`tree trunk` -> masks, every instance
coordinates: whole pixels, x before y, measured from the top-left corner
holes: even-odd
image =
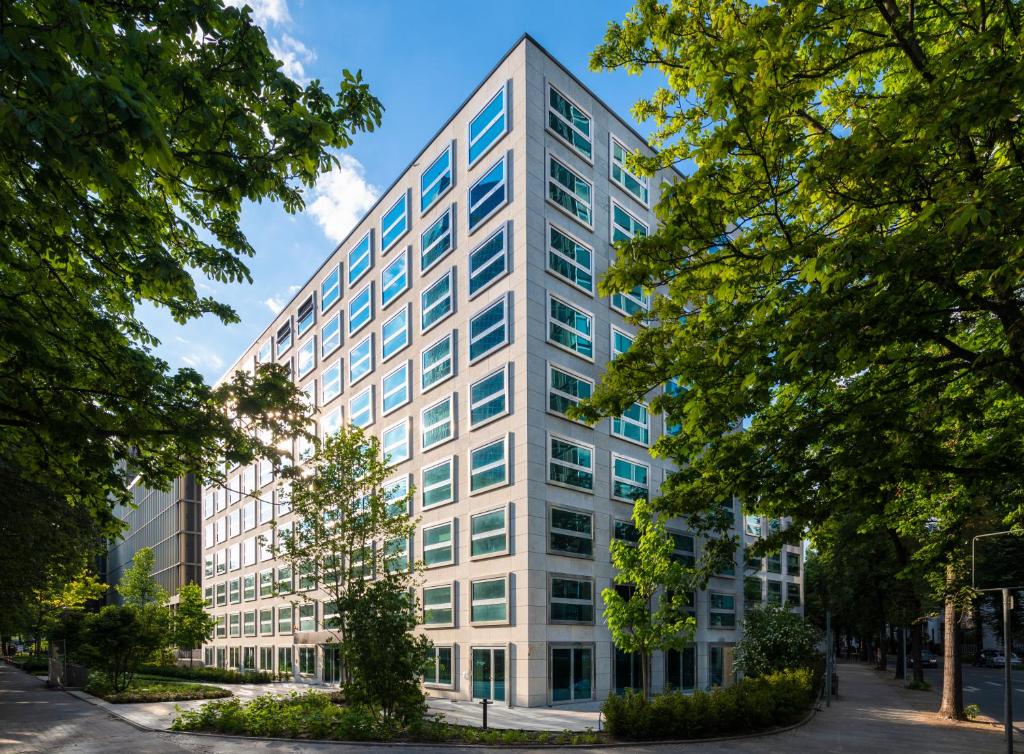
[[[956,720],[965,720],[963,700],[963,690],[962,671],[960,663],[960,634],[955,603],[948,598],[944,606],[945,627],[944,632],[944,660],[942,698],[939,713],[940,717]]]
[[[904,629],[901,627],[896,630],[897,641],[895,659],[895,671],[894,680],[905,680],[905,643]]]
[[[882,621],[878,636],[878,648],[877,669],[883,671],[887,671],[887,647],[886,626],[884,621]]]
[[[642,692],[645,700],[649,700],[651,695],[651,688],[652,684],[651,673],[651,660],[652,656],[650,650],[641,651],[641,672]]]
[[[911,657],[913,661],[913,682],[919,684],[924,684],[924,676],[921,656],[922,650],[922,624],[916,621],[911,628]]]

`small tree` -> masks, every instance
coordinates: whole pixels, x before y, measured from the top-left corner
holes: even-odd
[[[171,643],[171,635],[172,623],[170,611],[167,606],[168,595],[153,575],[155,568],[155,555],[151,548],[143,547],[136,552],[130,566],[126,569],[116,588],[126,607],[135,611],[139,622],[149,638],[154,638],[158,642],[152,653],[165,648]]]
[[[639,500],[635,503],[633,518],[638,535],[635,543],[617,539],[611,542],[611,559],[617,570],[614,583],[624,587],[624,595],[614,588],[603,589],[604,616],[611,632],[614,645],[622,651],[639,653],[641,660],[642,692],[646,700],[651,694],[651,658],[654,651],[681,650],[692,638],[695,628],[695,619],[687,614],[688,597],[694,586],[694,571],[672,557],[674,543],[661,520],[655,518],[648,501]],[[660,590],[662,595],[655,609],[654,598]]]
[[[820,655],[817,648],[820,637],[817,630],[803,617],[780,606],[769,605],[751,610],[744,619],[744,632],[735,649],[735,667],[751,677],[761,676],[788,669],[811,667]]]
[[[76,653],[78,657],[103,674],[110,689],[116,693],[126,690],[130,685],[138,666],[155,652],[165,645],[166,634],[160,631],[158,626],[146,623],[140,619],[140,613],[135,607],[107,605],[99,613],[88,616],[85,623],[84,643]]]
[[[190,668],[193,663],[192,652],[208,640],[216,624],[215,619],[207,613],[201,587],[192,581],[179,589],[179,601],[173,617],[173,641],[179,648],[189,651]]]

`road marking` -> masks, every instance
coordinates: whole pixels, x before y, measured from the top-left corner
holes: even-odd
[[[984,682],[991,686],[997,687],[1001,687],[1003,685],[998,683],[990,681],[988,681]]]
[[[965,686],[963,690],[970,693],[974,693],[980,690],[976,687],[972,686]]]

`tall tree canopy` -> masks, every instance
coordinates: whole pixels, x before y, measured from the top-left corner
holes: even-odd
[[[172,370],[152,352],[156,341],[137,316],[143,303],[166,308],[179,323],[208,314],[226,323],[238,320],[231,308],[199,293],[196,278],[236,283],[250,280],[245,260],[254,250],[238,225],[243,201],[278,201],[291,213],[303,208],[302,190],[334,164],[334,150],[350,146],[354,134],[379,125],[382,108],[359,75],[345,71],[334,96],[316,80],[302,86],[285,75],[247,9],[225,8],[221,0],[170,0],[166,2],[39,0],[0,4],[0,428],[0,471],[4,488],[36,488],[89,515],[82,537],[111,533],[110,498],[125,499],[124,463],[151,485],[162,486],[187,469],[213,478],[218,457],[241,461],[269,452],[275,435],[299,426],[302,410],[287,374],[271,366],[212,389],[194,369]],[[33,550],[17,546],[22,512],[44,499],[5,496],[0,512],[5,567],[0,569],[0,591],[5,598],[20,590],[19,575],[34,571]]]

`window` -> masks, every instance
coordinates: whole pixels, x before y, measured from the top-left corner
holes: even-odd
[[[548,321],[548,341],[563,349],[576,354],[587,360],[593,361],[593,316],[549,294]]]
[[[381,333],[382,343],[382,360],[386,361],[409,345],[409,319],[411,306],[407,304],[401,308],[398,312],[383,324]]]
[[[454,311],[453,298],[453,269],[421,292],[421,332],[426,332],[447,317]]]
[[[241,601],[240,579],[236,578],[231,580],[228,582],[229,586],[228,590],[229,594],[229,603],[236,604]]]
[[[274,586],[273,569],[267,569],[259,573],[259,597],[264,598],[273,596]]]
[[[799,607],[801,603],[800,585],[797,583],[786,583],[786,605],[790,607]]]
[[[779,553],[767,556],[767,572],[774,574],[781,574],[782,572],[781,554]]]
[[[548,409],[554,413],[565,416],[571,407],[578,405],[580,401],[591,397],[594,385],[593,381],[555,365],[549,364],[548,368],[549,384]]]
[[[468,129],[468,164],[471,166],[491,148],[507,131],[507,114],[506,109],[507,85],[501,88],[475,117],[470,121]]]
[[[291,634],[293,630],[293,607],[289,604],[277,607],[277,629],[279,634]]]
[[[469,411],[471,428],[482,426],[490,421],[508,413],[507,389],[508,385],[508,369],[506,365],[498,370],[470,385],[469,394],[470,402]]]
[[[793,576],[799,576],[801,571],[801,557],[799,553],[787,552],[786,555],[786,570],[788,575]]]
[[[554,576],[550,577],[550,604],[549,609],[550,623],[592,623],[594,619],[593,581],[586,579],[580,579],[567,577]]]
[[[398,464],[410,458],[409,419],[405,420],[384,430],[382,437],[382,450],[390,465]]]
[[[471,582],[471,623],[506,623],[508,619],[508,583],[506,577]]]
[[[316,398],[316,381],[314,378],[300,390],[302,402],[305,408],[306,415],[312,415],[315,411],[317,407]],[[298,454],[302,457],[301,450]]]
[[[593,185],[553,156],[549,155],[549,166],[547,199],[558,208],[589,229],[593,228]]]
[[[404,192],[396,202],[383,215],[381,221],[381,255],[386,254],[408,230],[409,221],[408,214],[408,192]]]
[[[299,617],[298,625],[299,631],[307,632],[316,630],[316,609],[317,605],[314,601],[300,604],[298,609]]]
[[[423,622],[426,627],[454,627],[454,604],[452,583],[447,585],[423,588]]]
[[[316,652],[315,647],[298,647],[298,656],[299,674],[306,676],[313,676],[316,672],[316,660],[315,662]]]
[[[243,599],[246,601],[256,600],[256,574],[249,574],[244,576],[242,580],[243,584]]]
[[[594,450],[593,446],[576,442],[556,435],[549,435],[549,481],[556,484],[568,486],[589,491],[593,491],[594,475]]]
[[[326,439],[340,431],[342,420],[342,408],[338,406],[324,416],[321,421],[321,435],[322,439]]]
[[[340,347],[341,341],[340,314],[335,314],[321,329],[321,357],[326,357]]]
[[[350,350],[348,359],[349,367],[349,382],[350,388],[373,371],[373,333],[370,333]]]
[[[355,426],[362,428],[369,426],[374,422],[373,405],[373,385],[370,385],[351,399],[349,403],[349,411],[350,423]]]
[[[316,341],[314,336],[304,343],[298,350],[298,378],[304,377],[312,371],[316,365]]]
[[[648,465],[618,455],[612,454],[612,498],[623,501],[633,503],[639,500],[649,500],[649,484],[650,470]]]
[[[223,582],[216,584],[216,606],[223,606],[227,604],[227,595],[226,584]]]
[[[780,606],[782,603],[782,584],[778,581],[768,580],[766,585],[767,589],[767,604],[771,605]]]
[[[225,638],[227,634],[227,615],[221,615],[217,617],[216,632],[216,638]],[[222,657],[218,664],[222,667]],[[223,648],[221,648],[219,652],[223,652]]]
[[[673,542],[673,550],[670,556],[671,560],[682,564],[687,567],[693,567],[695,564],[695,540],[693,536],[689,534],[673,532],[669,532]]]
[[[468,225],[470,234],[508,202],[507,172],[507,154],[498,160],[491,168],[468,189]]]
[[[313,296],[309,296],[298,308],[296,319],[296,334],[298,338],[304,334],[312,327],[315,322],[315,306]]]
[[[385,484],[384,493],[388,515],[392,517],[411,515],[411,501],[409,497],[409,491],[411,483],[411,475],[405,474]]]
[[[588,700],[593,698],[594,650],[593,646],[563,646],[561,647],[551,647],[550,670],[551,702]]]
[[[421,392],[425,392],[448,379],[453,375],[453,359],[455,339],[454,333],[450,333],[442,339],[424,349],[421,353]]]
[[[612,325],[611,332],[611,355],[613,359],[622,354],[626,353],[633,344],[634,340],[633,336],[618,328]]]
[[[453,683],[453,649],[449,646],[433,646],[428,651],[428,655],[423,672],[424,684],[432,686],[444,686],[451,687]]]
[[[320,287],[320,293],[321,311],[324,312],[332,306],[340,297],[340,265],[336,265],[321,282]]]
[[[472,450],[470,454],[470,493],[473,494],[508,484],[507,443],[507,436]]]
[[[470,557],[486,557],[496,555],[507,554],[509,550],[508,544],[507,515],[507,509],[503,507],[495,510],[470,516]]]
[[[746,608],[749,609],[762,602],[762,580],[756,576],[746,576],[744,579],[744,599]]]
[[[435,160],[425,169],[420,178],[420,207],[421,215],[431,208],[453,185],[452,154],[452,147],[450,143]]]
[[[260,669],[269,672],[273,672],[273,647],[260,647]],[[267,635],[273,635],[272,631]]]
[[[397,368],[384,376],[382,384],[382,415],[387,415],[410,401],[410,362],[406,361]]]
[[[352,249],[348,253],[348,285],[351,286],[361,278],[364,274],[370,270],[373,264],[372,249],[372,232],[368,231]]]
[[[649,206],[649,179],[635,174],[626,168],[626,157],[629,151],[626,147],[613,136],[610,136],[610,179],[645,206]]]
[[[288,594],[294,592],[294,581],[291,566],[280,566],[277,570],[277,589],[282,594]]]
[[[672,649],[665,653],[665,671],[666,685],[670,690],[693,691],[696,687],[696,651],[694,646],[687,646],[681,651]]]
[[[240,614],[236,612],[234,613],[230,613],[228,617],[229,621],[229,637],[236,638],[241,635],[241,631]],[[238,665],[237,660],[231,664]]]
[[[453,225],[454,203],[425,231],[421,235],[420,253],[421,257],[421,272],[425,272],[430,269],[453,249],[454,245]]]
[[[440,401],[422,410],[421,415],[421,447],[424,451],[452,439],[455,435],[454,426],[453,395],[450,395]]]
[[[635,544],[639,542],[640,536],[639,531],[632,522],[618,520],[614,522],[613,538],[624,541],[628,543]]]
[[[294,673],[293,658],[293,648],[290,646],[278,648],[278,672],[281,673],[290,674]]]
[[[570,284],[586,293],[593,294],[594,290],[593,267],[593,253],[592,249],[553,225],[548,225],[548,270]]]
[[[257,632],[256,611],[247,611],[243,613],[243,635],[248,637],[251,636],[256,636]]]
[[[276,348],[278,356],[286,352],[292,346],[292,335],[291,322],[289,318],[278,330],[276,338]]]
[[[468,258],[469,294],[470,299],[486,289],[493,283],[505,275],[508,271],[507,250],[509,231],[509,226],[506,222],[470,253]]]
[[[612,419],[611,434],[626,440],[643,445],[649,445],[650,429],[650,420],[649,413],[646,407],[639,403],[634,403],[623,415]]]
[[[408,289],[409,285],[408,262],[408,253],[404,251],[381,271],[381,305],[383,309],[390,305],[394,300]]]
[[[350,336],[357,332],[371,321],[373,317],[373,284],[371,280],[360,291],[353,296],[349,303],[348,322],[348,332]]]
[[[470,319],[469,326],[469,359],[471,364],[505,346],[509,343],[508,330],[508,303],[507,296],[503,296]]]
[[[643,223],[612,200],[611,205],[611,238],[612,242],[624,241],[635,237],[648,235],[648,226]],[[641,287],[637,287],[628,292],[612,294],[610,305],[613,309],[630,317],[641,311],[649,311],[651,304],[651,296],[643,291]]]
[[[716,592],[709,592],[709,627],[716,628],[735,628],[736,623],[735,600],[734,596]]]
[[[549,84],[548,89],[548,116],[547,123],[549,130],[591,163],[593,158],[593,147],[591,137],[591,117],[583,110],[555,88]]]
[[[409,538],[397,538],[389,541],[385,544],[384,551],[384,564],[385,570],[392,573],[406,571],[409,569],[409,562],[410,542]]]
[[[552,507],[550,511],[549,549],[555,553],[587,557],[593,557],[593,514]]]
[[[273,347],[274,341],[271,339],[262,344],[257,354],[256,359],[256,364],[265,364],[270,362],[272,358]]]
[[[423,561],[427,568],[454,564],[454,525],[452,521],[423,528]]]
[[[322,374],[322,401],[325,405],[341,394],[342,390],[341,373],[341,360],[339,360],[324,370]]]
[[[438,463],[424,468],[422,472],[422,508],[426,509],[449,503],[454,501],[454,458],[449,458]]]

